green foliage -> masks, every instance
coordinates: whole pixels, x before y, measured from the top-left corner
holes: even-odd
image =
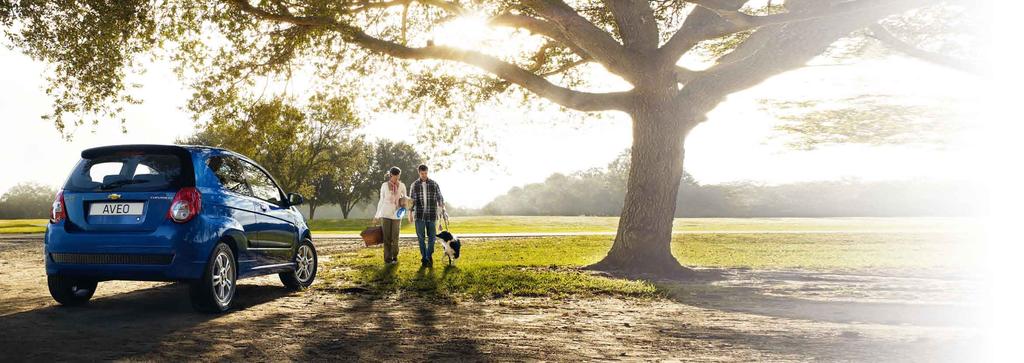
[[[408,111],[422,122],[417,143],[424,145],[436,165],[448,166],[455,161],[490,161],[493,142],[482,135],[478,120],[488,115],[477,111],[518,99],[535,108],[533,94],[494,74],[454,62],[390,57],[358,40],[365,36],[388,42],[388,46],[409,46],[418,49],[434,42],[435,34],[458,17],[444,8],[460,5],[466,13],[485,18],[507,13],[541,18],[531,7],[516,1],[433,2],[387,2],[306,0],[302,1],[179,1],[22,0],[0,2],[0,24],[15,47],[36,59],[52,65],[48,90],[55,103],[48,117],[70,139],[66,127],[120,118],[124,107],[140,101],[132,95],[132,76],[144,72],[143,61],[170,60],[181,78],[190,84],[194,94],[187,107],[198,120],[221,117],[225,110],[237,111],[236,102],[261,94],[295,78],[311,78],[306,87],[310,94],[358,95],[359,112]],[[518,49],[510,49],[507,39],[489,39],[474,47],[502,49],[496,58],[562,86],[578,89],[601,89],[592,70],[601,67],[580,67],[595,59],[585,59],[567,44],[551,39],[529,36],[524,29],[509,31]],[[976,42],[949,34],[965,29],[964,10],[972,7],[944,4],[887,19],[884,24],[904,39],[931,50],[959,55],[973,54],[968,51],[953,51]],[[668,39],[696,5],[678,0],[650,2],[662,43]],[[621,35],[607,4],[596,0],[569,1],[570,6],[597,29],[622,42]],[[751,35],[751,31],[743,31],[701,43],[696,49],[710,57],[726,54]],[[768,6],[740,9],[747,14],[764,15],[785,12],[783,3],[770,1]],[[300,18],[299,24],[262,17],[258,13]],[[302,23],[330,19],[332,26]]]
[[[317,206],[325,204],[338,204],[342,206],[342,210],[346,217],[353,206],[357,204],[367,196],[365,180],[369,170],[368,166],[372,156],[368,147],[360,136],[344,143],[335,141],[329,148],[327,158],[332,161],[326,165],[322,174],[312,179],[313,185],[313,191],[312,198],[307,199],[310,210],[309,219],[314,219]]]
[[[0,13],[7,35],[16,46],[34,59],[50,62],[51,66],[46,93],[53,98],[53,110],[45,118],[51,119],[58,130],[70,139],[70,134],[65,132],[68,126],[78,126],[89,122],[95,125],[101,120],[120,118],[125,105],[140,102],[127,91],[138,86],[125,81],[127,74],[142,72],[137,56],[152,50],[159,42],[156,32],[157,24],[152,17],[154,3],[150,1],[92,1],[61,0],[57,1],[4,1]]]
[[[52,203],[57,192],[55,188],[37,183],[28,182],[16,184],[0,197],[0,219],[48,218],[52,207]]]
[[[326,174],[337,171],[333,169],[346,160],[336,160],[354,137],[352,133],[361,122],[352,113],[347,99],[325,96],[318,94],[311,97],[304,108],[294,105],[292,98],[278,97],[267,100],[236,100],[216,110],[209,121],[200,126],[197,134],[179,143],[206,145],[226,148],[250,157],[266,168],[286,192],[297,192],[315,197],[316,184]]]
[[[381,185],[386,179],[386,174],[391,167],[398,167],[402,172],[400,176],[401,180],[409,186],[418,176],[416,167],[426,162],[425,157],[419,154],[413,146],[404,142],[395,142],[388,140],[379,140],[375,146],[373,161],[373,167],[377,174],[374,177],[373,190],[378,192]]]
[[[387,179],[388,170],[392,167],[397,167],[403,171],[400,178],[408,187],[416,177],[416,166],[426,161],[412,145],[402,142],[395,142],[387,140],[381,140],[374,144],[368,144],[360,143],[352,148],[358,151],[358,160],[353,160],[348,172],[335,174],[337,189],[336,198],[324,201],[340,205],[342,210],[343,216],[347,219],[351,210],[361,203],[375,200],[378,196],[381,184]]]

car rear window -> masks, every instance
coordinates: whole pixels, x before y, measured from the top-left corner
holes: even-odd
[[[78,191],[151,191],[171,189],[176,189],[182,186],[184,179],[181,156],[169,153],[129,151],[117,151],[108,154],[98,155],[88,158],[83,158],[74,169],[65,186],[65,190]]]

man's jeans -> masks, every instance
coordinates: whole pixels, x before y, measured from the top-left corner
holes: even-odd
[[[415,222],[415,228],[418,239],[422,262],[427,262],[432,261],[432,257],[436,236],[436,221],[429,221],[416,219]]]

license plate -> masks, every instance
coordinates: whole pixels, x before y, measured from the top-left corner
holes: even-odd
[[[89,215],[142,215],[144,203],[104,202],[92,203],[90,206]]]

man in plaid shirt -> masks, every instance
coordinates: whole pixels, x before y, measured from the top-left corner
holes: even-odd
[[[418,168],[419,178],[411,184],[409,195],[413,202],[412,212],[409,218],[415,218],[415,228],[418,239],[421,255],[421,261],[424,266],[431,267],[433,250],[436,238],[436,222],[439,216],[439,209],[443,214],[444,200],[437,183],[433,180],[428,178],[428,166],[419,164]]]

